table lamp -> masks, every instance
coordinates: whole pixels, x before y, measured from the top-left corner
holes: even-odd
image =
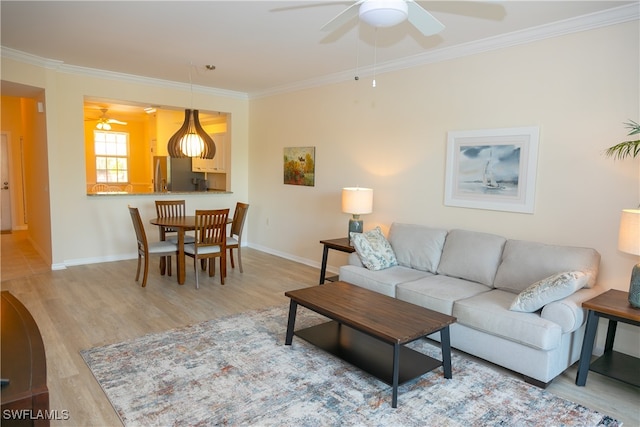
[[[373,190],[368,188],[352,187],[348,187],[342,189],[342,212],[352,214],[352,218],[349,221],[348,232],[349,230],[348,238],[350,241],[350,233],[352,232],[363,233],[363,222],[360,218],[360,214],[368,214],[372,212]]]
[[[618,243],[618,249],[624,252],[640,256],[640,209],[626,209],[622,211],[620,223]],[[633,267],[631,276],[628,301],[634,308],[640,308],[640,262]]]

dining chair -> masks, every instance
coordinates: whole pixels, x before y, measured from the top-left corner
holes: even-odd
[[[163,218],[184,217],[186,214],[186,205],[185,200],[155,200],[156,213],[158,218]],[[167,240],[176,244],[178,240],[176,229],[169,227],[159,227],[160,240],[162,241]],[[196,239],[191,235],[185,233],[184,240],[184,244],[193,243]],[[170,265],[171,261],[170,256],[165,260],[163,257],[160,262],[160,268],[163,272],[165,264]]]
[[[96,184],[94,184],[91,189],[91,192],[105,192],[109,191],[109,185],[100,183]]]
[[[142,287],[146,287],[149,267],[149,255],[169,256],[177,254],[177,246],[174,242],[166,241],[148,243],[140,214],[138,208],[128,206],[136,235],[138,250],[138,260],[136,276],[135,280],[138,281],[140,275],[142,258],[144,258],[144,270],[142,282]],[[171,277],[171,263],[167,264],[167,273]]]
[[[241,241],[242,233],[245,221],[249,206],[249,204],[238,202],[236,205],[229,235],[226,240],[226,245],[228,249],[232,268],[235,268],[233,249],[237,249],[237,254],[239,270],[242,274],[243,271],[241,253]]]
[[[196,282],[196,289],[199,289],[199,272],[197,266],[199,260],[209,259],[209,276],[212,277],[215,273],[215,258],[220,258],[220,281],[223,286],[226,273],[226,231],[229,209],[221,209],[217,210],[196,210],[195,221],[196,226],[195,231],[195,242],[184,246],[184,255],[194,258],[194,267]]]

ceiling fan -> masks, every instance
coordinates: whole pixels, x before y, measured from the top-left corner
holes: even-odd
[[[366,23],[375,27],[388,27],[396,25],[408,19],[410,23],[426,36],[430,36],[438,33],[446,27],[430,13],[419,5],[413,0],[358,0],[339,14],[322,27],[321,30],[328,31],[332,31],[337,29],[356,16]]]
[[[96,128],[100,130],[111,130],[111,124],[126,125],[128,124],[126,122],[111,118],[107,116],[108,108],[102,108],[99,110],[103,113],[99,118],[95,119],[89,119],[92,120],[97,120]]]

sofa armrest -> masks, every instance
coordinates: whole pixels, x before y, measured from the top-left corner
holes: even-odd
[[[352,252],[354,253],[350,253],[348,257],[348,264],[360,267],[364,267],[364,265],[361,261],[360,257],[356,254],[358,253]]]
[[[582,302],[592,298],[606,291],[607,290],[597,286],[593,288],[584,288],[577,291],[573,294],[563,299],[552,302],[544,306],[541,313],[541,317],[551,321],[560,325],[563,333],[570,333],[580,328],[586,319],[586,310],[582,308]]]

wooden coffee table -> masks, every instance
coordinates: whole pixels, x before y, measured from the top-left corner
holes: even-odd
[[[344,282],[339,281],[318,286],[285,292],[285,296],[291,299],[285,345],[291,345],[294,333],[294,327],[298,304],[333,320],[332,321],[297,331],[296,335],[358,367],[392,386],[392,407],[397,408],[397,386],[443,365],[444,378],[452,379],[449,325],[455,323],[456,318]],[[426,336],[440,331],[442,360],[435,359],[409,348],[405,344]]]

